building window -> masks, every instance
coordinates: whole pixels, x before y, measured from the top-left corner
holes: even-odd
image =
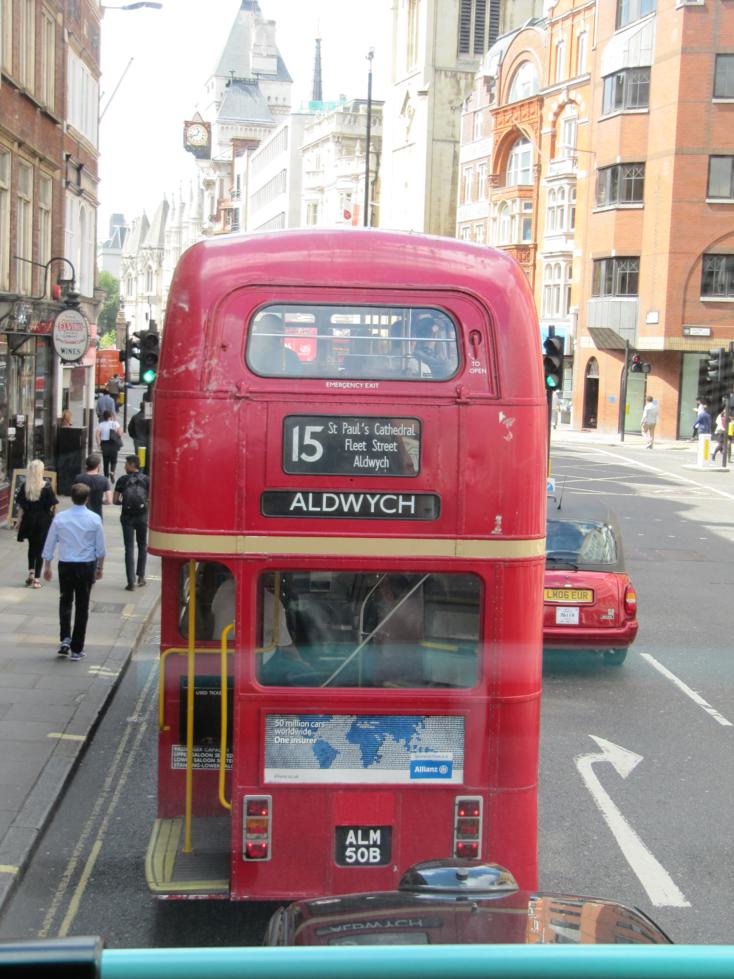
[[[309,201],[306,206],[306,226],[314,226],[318,224],[319,204],[315,201]]]
[[[411,69],[417,62],[418,55],[419,29],[419,0],[408,0],[407,23],[406,68]]]
[[[34,91],[35,47],[35,0],[15,0],[20,6],[19,60],[19,80],[22,86],[32,92]]]
[[[33,168],[29,165],[19,161],[18,169],[17,205],[16,216],[16,255],[18,259],[16,271],[17,291],[26,295],[31,292],[32,268],[30,261],[32,257],[32,218],[33,196]]]
[[[472,185],[474,173],[472,165],[463,169],[462,176],[462,190],[461,203],[470,203],[472,200]]]
[[[656,0],[617,0],[616,30],[618,30],[656,11]]]
[[[460,0],[459,19],[459,54],[467,54],[482,55],[487,51],[489,46],[487,10],[487,0]]]
[[[577,192],[575,186],[570,188],[569,195],[569,231],[574,231],[575,227],[576,207],[576,196]]]
[[[576,65],[576,74],[581,75],[585,73],[586,69],[587,43],[587,38],[588,36],[586,32],[581,32],[577,38]]]
[[[552,188],[548,193],[547,201],[546,222],[545,234],[553,234],[556,230],[556,191]]]
[[[645,108],[649,107],[650,67],[624,69],[604,78],[602,114],[606,115],[614,112]]]
[[[487,163],[480,163],[477,168],[478,200],[483,201],[487,199]]]
[[[643,202],[645,164],[641,163],[629,163],[600,168],[597,173],[596,188],[596,207],[606,207]]]
[[[475,111],[473,117],[473,141],[477,141],[481,139],[482,135],[482,115],[481,111]]]
[[[562,117],[560,127],[560,137],[556,155],[561,157],[574,155],[577,143],[577,130],[578,120],[575,112]]]
[[[556,44],[555,51],[555,82],[560,82],[565,76],[565,71],[564,67],[565,63],[565,42],[562,40]]]
[[[0,291],[9,291],[10,247],[10,186],[11,156],[9,151],[0,148]]]
[[[538,73],[533,63],[529,61],[525,61],[519,67],[515,73],[512,80],[506,102],[511,103],[529,98],[538,93],[539,88]]]
[[[721,98],[734,99],[734,54],[717,54],[715,64],[714,93],[713,91],[714,98]]]
[[[532,147],[529,139],[521,138],[516,141],[509,154],[506,175],[506,186],[527,185],[532,184]]]
[[[0,48],[1,66],[3,70],[9,74],[12,74],[12,63],[13,17],[12,0],[0,0]]]
[[[39,178],[39,188],[38,197],[39,219],[38,262],[45,266],[51,258],[52,236],[52,209],[53,187],[52,179],[48,176],[42,174]],[[45,270],[39,270],[39,286],[38,293],[40,294],[44,291],[46,283],[44,280]]]
[[[509,204],[503,203],[500,207],[498,214],[497,224],[498,228],[497,243],[501,245],[505,245],[510,243],[511,218]]]
[[[99,86],[87,66],[73,51],[69,50],[67,60],[67,119],[70,124],[96,147],[97,143],[99,103]]]
[[[483,223],[474,225],[474,240],[479,244],[484,244],[485,240],[485,227]]]
[[[593,261],[593,272],[592,293],[593,297],[615,297],[638,296],[640,258],[632,257],[612,257]]]
[[[532,241],[532,201],[523,201],[521,206],[520,223],[520,240],[524,243],[528,243]]]
[[[701,294],[702,298],[724,298],[734,300],[734,254],[727,255],[703,255]]]
[[[707,197],[717,199],[734,199],[734,156],[710,156],[709,161],[709,166],[707,192]]]
[[[55,101],[55,66],[56,57],[55,20],[43,9],[41,21],[41,76],[40,99],[46,105],[53,110]]]

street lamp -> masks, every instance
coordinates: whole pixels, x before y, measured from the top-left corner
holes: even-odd
[[[363,227],[369,226],[370,186],[370,154],[371,120],[372,80],[372,63],[374,56],[374,47],[371,47],[366,57],[369,63],[368,78],[367,111],[366,143],[365,181]]]

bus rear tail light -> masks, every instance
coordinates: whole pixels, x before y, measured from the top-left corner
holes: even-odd
[[[630,617],[635,617],[637,610],[637,597],[635,589],[631,585],[627,585],[625,589],[624,598],[624,605],[625,613]]]
[[[272,812],[272,798],[268,796],[245,796],[243,810],[244,814],[243,823],[243,859],[250,861],[258,861],[269,860],[271,856]]]
[[[478,859],[481,855],[481,846],[483,815],[483,801],[481,797],[458,797],[455,799],[454,814],[453,852],[454,857],[466,859]]]

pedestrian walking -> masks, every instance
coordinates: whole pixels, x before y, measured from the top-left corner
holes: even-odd
[[[562,403],[559,391],[555,389],[552,394],[551,408],[552,428],[557,429],[559,421]]]
[[[44,462],[36,459],[29,464],[25,481],[17,494],[18,516],[18,531],[17,538],[19,542],[28,541],[28,573],[25,584],[36,589],[41,589],[42,552],[58,501],[49,481],[44,480]]]
[[[641,419],[641,430],[646,442],[646,448],[652,449],[654,444],[655,428],[657,423],[659,410],[657,401],[653,397],[648,395],[646,400]]]
[[[711,418],[706,405],[701,403],[699,406],[697,416],[693,426],[693,438],[695,439],[702,434],[710,434],[712,425]]]
[[[716,442],[716,446],[712,455],[712,462],[716,459],[717,454],[723,453],[725,430],[726,421],[725,414],[725,409],[722,409],[715,421],[714,435],[713,437]]]
[[[116,417],[117,407],[115,400],[108,391],[104,390],[100,392],[96,405],[96,412],[99,422],[103,420],[105,410],[110,412],[111,417]]]
[[[109,479],[100,473],[100,467],[103,459],[99,453],[94,452],[88,455],[85,462],[85,472],[75,476],[73,482],[87,485],[90,491],[87,506],[103,520],[102,506],[112,504],[112,485]]]
[[[141,401],[139,409],[131,418],[129,422],[127,431],[129,436],[133,439],[134,449],[140,460],[140,449],[145,449],[144,463],[141,467],[147,474],[148,468],[148,453],[149,441],[150,421],[145,415],[145,401]]]
[[[120,427],[110,410],[104,410],[102,419],[97,426],[95,434],[96,442],[101,450],[104,468],[104,476],[110,479],[114,479],[118,453],[122,445],[122,438],[120,432]]]
[[[147,556],[149,477],[140,471],[138,456],[130,454],[126,457],[125,474],[118,479],[114,489],[113,503],[121,506],[121,522],[125,551],[125,559],[127,583],[126,590],[133,591],[137,582],[138,588],[146,585],[145,573]],[[135,559],[135,544],[137,544],[137,563]]]
[[[72,507],[54,516],[43,550],[44,567],[43,576],[47,582],[53,579],[52,561],[58,545],[60,645],[56,655],[77,661],[85,656],[84,649],[91,591],[94,581],[102,578],[106,549],[101,518],[86,507],[90,488],[83,484],[73,484],[71,490]],[[74,613],[73,630],[71,623],[73,609]]]

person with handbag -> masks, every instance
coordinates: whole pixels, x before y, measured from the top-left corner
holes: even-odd
[[[122,438],[119,424],[109,410],[104,410],[102,419],[97,425],[95,434],[96,442],[102,453],[104,469],[104,476],[110,480],[114,479],[118,453],[122,447]]]
[[[37,459],[29,463],[25,483],[21,486],[17,495],[18,515],[18,529],[17,538],[19,542],[28,541],[28,573],[25,584],[36,589],[41,588],[42,552],[58,501],[49,482],[44,479],[44,463]]]

